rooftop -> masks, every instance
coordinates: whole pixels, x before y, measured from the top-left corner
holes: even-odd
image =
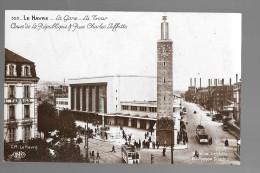
[[[25,63],[34,64],[33,62],[13,52],[5,48],[5,61],[8,62],[14,62]]]

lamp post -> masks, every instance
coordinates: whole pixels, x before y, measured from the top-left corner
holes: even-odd
[[[85,125],[85,150],[86,160],[87,164],[89,160],[88,153],[89,153],[88,150],[89,146],[88,148],[88,137],[87,135],[88,131],[87,133],[88,127],[88,122],[87,120],[87,125]]]
[[[172,130],[171,128],[172,133],[171,138],[171,164],[174,164],[173,156],[174,144],[174,118],[172,118],[172,125],[171,126]]]

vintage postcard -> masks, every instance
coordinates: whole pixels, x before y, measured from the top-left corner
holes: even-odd
[[[240,165],[241,73],[241,13],[195,13],[151,12],[117,12],[95,11],[38,11],[6,10],[5,15],[5,63],[0,67],[5,69],[4,92],[4,162],[79,162],[101,164],[170,164],[203,165]]]

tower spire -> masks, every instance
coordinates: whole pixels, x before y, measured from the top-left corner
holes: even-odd
[[[167,18],[167,16],[164,16],[162,17],[163,21],[161,24],[161,40],[168,40],[169,39],[168,28],[168,22],[166,22]]]

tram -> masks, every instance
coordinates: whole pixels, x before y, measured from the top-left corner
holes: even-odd
[[[128,164],[139,164],[140,162],[140,155],[138,151],[137,153],[135,146],[133,145],[122,145],[121,148],[121,154],[124,161]]]

